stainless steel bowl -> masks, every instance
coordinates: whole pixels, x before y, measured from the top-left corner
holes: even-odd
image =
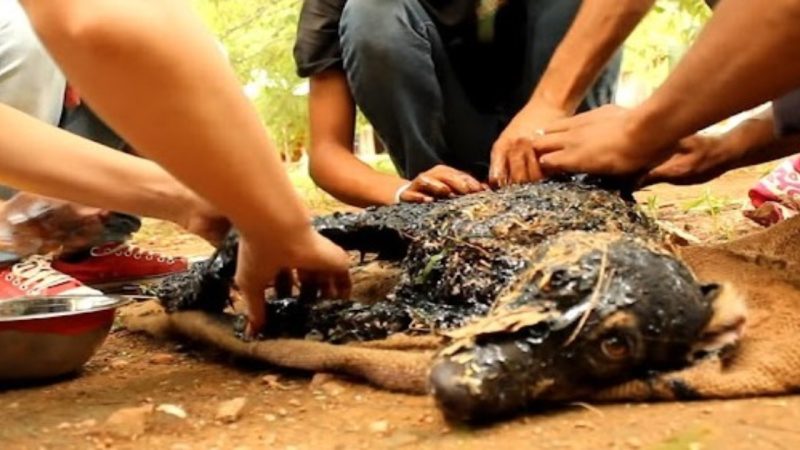
[[[116,309],[131,300],[116,296],[50,296],[46,297],[30,297],[0,301],[0,381],[32,381],[64,376],[78,371],[91,357],[105,340],[113,323]]]

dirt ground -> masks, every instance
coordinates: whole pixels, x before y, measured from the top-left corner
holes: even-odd
[[[443,421],[428,398],[392,394],[331,377],[281,371],[230,358],[207,350],[173,342],[162,342],[117,328],[80,376],[51,385],[0,391],[0,410],[3,426],[0,430],[0,449],[122,448],[187,449],[256,449],[443,448],[513,448],[578,449],[601,448],[678,450],[800,448],[800,396],[723,401],[680,403],[603,405],[576,404],[554,412],[532,414],[492,426],[475,429],[454,428]],[[759,167],[731,173],[707,185],[688,188],[657,186],[637,195],[647,211],[707,242],[720,242],[758,229],[741,216],[747,189],[769,167]],[[197,255],[209,252],[209,247],[163,223],[149,222],[137,240],[143,245],[181,254]],[[130,429],[105,423],[110,414],[121,409],[149,405],[169,410],[173,404],[173,414],[155,410]],[[241,397],[247,398],[240,417],[225,421],[216,418],[221,403]]]

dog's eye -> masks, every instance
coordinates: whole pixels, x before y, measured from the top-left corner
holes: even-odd
[[[624,336],[617,333],[613,333],[603,338],[600,344],[600,348],[603,354],[608,358],[615,361],[623,360],[630,356],[631,352],[630,341]]]

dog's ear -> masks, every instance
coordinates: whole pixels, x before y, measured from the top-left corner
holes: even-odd
[[[722,290],[722,285],[715,283],[708,283],[704,284],[700,287],[702,295],[709,301],[713,301],[712,300],[719,296]]]
[[[747,314],[747,300],[740,290],[730,283],[718,284],[713,283],[702,285],[701,290],[706,300],[712,309],[712,317],[706,327],[706,332],[716,333],[720,329],[731,326],[731,324],[746,320]]]

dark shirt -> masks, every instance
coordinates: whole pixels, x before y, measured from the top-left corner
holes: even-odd
[[[301,78],[311,76],[332,68],[342,70],[342,59],[339,38],[339,22],[346,0],[304,0],[298,25],[298,31],[294,49],[294,56],[298,74]]]
[[[773,113],[777,137],[783,137],[800,133],[800,90],[795,90],[778,99],[773,101]]]
[[[526,33],[526,6],[523,0],[497,1],[497,9],[488,13],[488,17],[480,22],[478,11],[480,0],[419,0],[435,23],[451,64],[465,91],[479,109],[490,108],[519,84],[523,77],[523,67],[525,63]],[[329,69],[342,70],[342,60],[339,36],[339,22],[346,0],[305,0],[301,11],[294,53],[298,76],[309,77]],[[486,21],[493,22],[487,33]]]

